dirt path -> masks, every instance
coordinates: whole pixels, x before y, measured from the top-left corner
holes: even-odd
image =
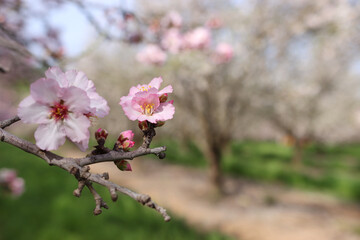
[[[99,164],[92,166],[92,172],[99,172],[107,171],[113,181],[142,193],[149,194],[153,200],[168,209],[174,214],[183,218],[190,224],[206,229],[217,230],[243,240],[345,240],[360,239],[360,235],[355,233],[355,229],[360,230],[360,208],[347,206],[332,197],[314,193],[307,193],[297,190],[292,190],[278,186],[257,183],[241,180],[227,178],[226,183],[227,189],[233,193],[219,201],[215,201],[208,197],[208,189],[206,173],[204,171],[171,165],[164,165],[156,161],[138,159],[132,164],[134,172],[119,172],[112,163]]]

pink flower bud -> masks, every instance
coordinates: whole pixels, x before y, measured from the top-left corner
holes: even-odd
[[[130,140],[125,140],[121,145],[124,151],[128,151],[134,146],[135,142]]]
[[[162,94],[159,98],[160,103],[162,103],[166,102],[168,98],[168,94],[167,93],[163,93],[165,94]]]
[[[139,128],[143,131],[145,131],[149,129],[148,124],[148,122],[146,121],[139,121],[138,124]]]
[[[131,140],[133,140],[134,134],[131,130],[129,130],[121,132],[120,136],[118,137],[117,144],[119,148],[125,150],[123,151],[128,151],[134,146],[135,142]]]
[[[127,130],[122,132],[121,132],[119,137],[118,140],[121,143],[125,141],[126,140],[133,140],[134,134],[132,131],[133,130]]]
[[[132,171],[131,165],[125,160],[119,160],[121,161],[116,161],[114,162],[118,169],[122,171]]]
[[[108,135],[108,134],[107,130],[100,128],[95,132],[95,139],[98,141],[101,139],[107,140],[106,139]]]

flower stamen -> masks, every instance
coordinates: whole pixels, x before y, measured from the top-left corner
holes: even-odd
[[[142,86],[138,89],[142,92],[146,91],[146,92],[152,87],[149,85],[147,86]]]
[[[145,104],[142,106],[140,106],[143,114],[148,115],[146,116],[151,116],[153,113],[154,109],[154,105],[153,103],[151,104]]]
[[[65,104],[64,106],[64,101],[62,100],[60,100],[60,102],[55,103],[54,106],[51,106],[50,117],[55,119],[55,121],[63,120],[67,118],[69,113],[68,108]]]

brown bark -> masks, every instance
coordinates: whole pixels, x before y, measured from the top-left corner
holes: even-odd
[[[293,150],[292,163],[293,167],[298,168],[302,166],[303,154],[304,147],[303,144],[300,139],[295,139],[294,146],[293,145]]]
[[[217,195],[223,195],[225,191],[224,190],[223,175],[221,169],[221,163],[222,151],[221,147],[213,146],[209,149],[208,153],[208,157],[210,165],[210,174],[209,172],[210,181],[213,192]]]

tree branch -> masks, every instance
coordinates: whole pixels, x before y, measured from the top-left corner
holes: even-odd
[[[5,128],[20,120],[21,119],[17,116],[14,117],[10,119],[6,120],[0,122],[0,128]]]
[[[83,167],[83,166],[92,164],[96,163],[113,161],[118,160],[125,160],[123,159],[131,160],[137,157],[150,154],[158,154],[162,152],[166,151],[166,146],[161,146],[163,147],[152,148],[154,149],[140,147],[134,151],[128,152],[123,152],[113,151],[113,150],[108,153],[99,155],[94,155],[87,157],[83,158],[73,159],[77,162],[79,166]]]
[[[155,130],[148,131],[144,131],[144,141],[141,147],[131,152],[123,152],[111,151],[108,153],[98,155],[94,155],[82,158],[65,158],[51,152],[42,150],[32,143],[18,137],[4,130],[4,128],[20,120],[16,115],[16,117],[0,122],[0,138],[2,142],[5,142],[36,156],[46,161],[50,165],[59,167],[74,175],[78,182],[78,187],[74,190],[73,195],[80,198],[83,188],[86,186],[93,195],[96,205],[94,210],[94,214],[97,215],[102,212],[101,208],[108,208],[107,205],[93,187],[92,183],[96,183],[109,189],[111,197],[113,201],[117,200],[117,191],[128,196],[140,203],[157,211],[162,215],[165,221],[170,221],[171,217],[167,213],[165,209],[152,201],[150,196],[143,194],[136,193],[129,189],[109,181],[109,177],[108,173],[103,173],[102,175],[89,172],[90,168],[88,165],[96,163],[119,160],[126,159],[132,160],[133,158],[149,154],[154,154],[158,155],[166,150],[166,147],[150,148],[143,147],[144,145],[149,146],[152,138],[155,134]],[[152,136],[145,136],[149,134]]]

